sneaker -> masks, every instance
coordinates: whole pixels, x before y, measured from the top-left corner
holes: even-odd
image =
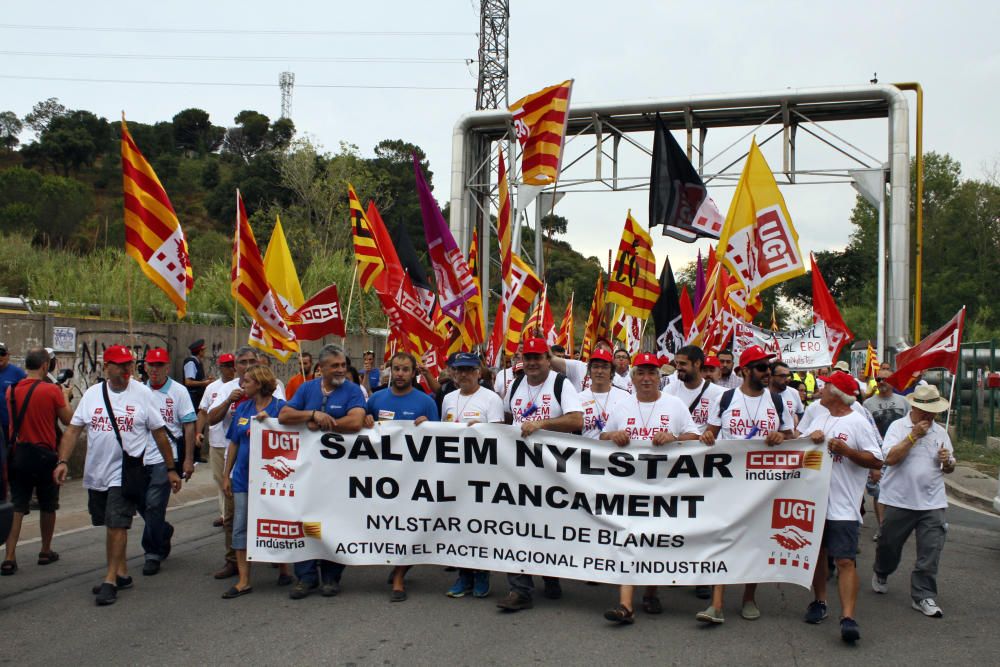
[[[145,576],[153,576],[159,573],[161,565],[159,560],[150,559],[146,560],[142,569],[142,574]]]
[[[501,601],[497,603],[497,607],[506,611],[514,612],[533,608],[533,602],[531,598],[514,591],[510,591]]]
[[[172,538],[174,534],[175,530],[174,526],[168,523],[167,526],[167,534],[165,540],[165,547],[164,551],[162,555],[162,559],[165,560],[168,558],[172,550]]]
[[[406,601],[408,596],[405,590],[392,590],[390,596],[390,602],[399,602]]]
[[[707,608],[707,609],[696,614],[696,618],[699,622],[715,624],[720,624],[724,623],[724,617],[723,610],[712,606]]]
[[[878,594],[884,594],[888,592],[887,578],[879,575],[877,573],[873,573],[871,583],[872,590]]]
[[[860,632],[859,627],[855,620],[846,616],[840,621],[841,636],[842,640],[849,643],[853,643],[860,639]]]
[[[488,596],[491,589],[489,572],[478,572],[474,574],[474,581],[472,595],[477,598],[484,598]]]
[[[755,620],[760,619],[761,613],[754,600],[748,600],[743,602],[743,605],[741,611],[741,617],[747,620]]]
[[[562,595],[561,583],[557,580],[553,581],[544,581],[544,587],[543,594],[546,598],[554,600],[560,599]]]
[[[114,604],[116,602],[117,594],[117,590],[114,584],[105,582],[100,585],[99,591],[96,597],[96,604],[99,606],[106,606]]]
[[[917,602],[913,602],[912,607],[925,615],[925,616],[939,618],[943,617],[943,612],[941,609],[932,598],[927,598]]]
[[[446,591],[446,595],[451,598],[460,598],[473,591],[472,581],[466,580],[466,577],[459,576],[451,587]]]
[[[329,581],[322,584],[320,591],[321,596],[326,597],[332,597],[338,595],[340,591],[340,587],[337,581]]]
[[[613,622],[624,625],[634,623],[634,611],[629,609],[623,605],[620,604],[604,613],[604,618]]]
[[[308,584],[302,581],[298,581],[291,590],[289,594],[289,599],[297,600],[305,598],[312,592],[318,588],[318,584],[315,582]]]
[[[707,600],[711,598],[712,590],[712,586],[705,586],[695,586],[695,594],[698,599]]]
[[[133,585],[133,580],[131,576],[117,576],[115,585],[117,590],[121,590],[131,588]],[[100,594],[101,588],[103,584],[98,584],[92,587],[92,593],[96,595]]]
[[[642,597],[642,607],[645,613],[654,615],[663,613],[663,606],[658,596],[651,595]]]
[[[808,605],[804,621],[811,624],[819,624],[828,617],[828,608],[826,602],[817,600],[815,600]]]
[[[226,561],[225,565],[213,574],[214,579],[224,579],[237,576],[238,572],[235,562]]]
[[[876,531],[873,536],[872,541],[877,543],[879,539],[881,534],[880,531]]]

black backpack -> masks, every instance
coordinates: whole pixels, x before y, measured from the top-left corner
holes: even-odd
[[[730,405],[735,395],[737,388],[730,388],[720,397],[719,406],[719,418],[725,411]],[[778,417],[778,423],[780,427],[780,417],[785,408],[784,404],[779,395],[769,389],[766,389],[770,395]]]
[[[557,372],[554,384],[554,395],[557,403],[561,406],[561,398],[564,383],[568,380],[564,374]],[[511,409],[511,400],[523,380],[525,376],[522,374],[513,381],[506,398],[507,407]],[[582,431],[573,431],[572,433],[578,435],[582,435]],[[513,412],[512,408],[510,411]]]

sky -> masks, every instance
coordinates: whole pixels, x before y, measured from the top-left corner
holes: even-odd
[[[291,70],[296,78],[291,116],[299,132],[332,152],[343,142],[357,145],[365,157],[381,139],[400,138],[418,145],[428,154],[440,204],[449,199],[452,128],[460,115],[474,109],[479,21],[475,0],[391,1],[360,3],[297,1],[278,6],[256,0],[208,2],[180,0],[123,13],[120,3],[49,0],[42,15],[35,5],[19,3],[6,7],[0,26],[0,108],[24,116],[38,100],[56,96],[66,107],[87,109],[114,121],[124,109],[129,119],[152,124],[190,106],[207,110],[215,124],[226,125],[242,109],[254,109],[276,119],[280,112],[279,73]],[[878,82],[917,81],[925,88],[924,150],[946,152],[961,162],[966,178],[981,178],[1000,161],[995,121],[1000,77],[1000,49],[994,33],[1000,21],[1000,2],[735,2],[692,3],[639,1],[617,4],[579,0],[571,3],[511,0],[509,81],[510,101],[567,78],[574,78],[573,102],[591,102],[865,84],[877,74]],[[804,252],[841,248],[848,242],[855,193],[848,183],[781,186]],[[555,210],[570,221],[565,240],[585,255],[607,256],[607,248],[616,247],[628,208],[646,225],[647,192],[568,195]],[[887,125],[883,119],[828,126],[881,162],[887,158]],[[800,132],[799,167],[840,168],[848,163]],[[654,248],[660,262],[669,254],[676,271],[708,243],[687,244],[654,234]],[[751,128],[710,131],[707,155],[714,155]],[[649,160],[633,154],[621,167],[634,177],[648,174]],[[734,188],[716,181],[708,189],[724,213]],[[710,165],[725,165],[749,147],[749,136]],[[762,149],[773,169],[780,168],[780,145],[776,140]],[[909,93],[911,137],[915,131],[915,97]]]

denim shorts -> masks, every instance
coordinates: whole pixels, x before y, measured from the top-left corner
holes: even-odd
[[[232,532],[232,549],[244,551],[247,550],[248,516],[248,492],[233,492],[234,514]]]
[[[122,487],[114,486],[104,491],[88,490],[88,509],[94,526],[103,526],[116,529],[131,529],[132,520],[137,508],[135,502],[127,499],[122,494]]]
[[[827,555],[835,559],[845,559],[856,560],[859,541],[859,535],[860,523],[852,520],[826,520],[821,544],[827,551]]]

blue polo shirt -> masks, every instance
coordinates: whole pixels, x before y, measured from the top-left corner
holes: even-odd
[[[294,395],[286,404],[297,410],[306,411],[316,410],[324,412],[335,419],[344,418],[352,408],[365,408],[365,400],[361,387],[347,379],[324,398],[322,388],[322,378],[316,378],[302,384],[296,391]]]
[[[429,421],[439,421],[439,412],[436,404],[432,398],[422,391],[412,388],[407,394],[400,396],[393,394],[390,387],[376,392],[369,399],[367,405],[367,411],[376,421],[403,420],[414,420],[424,415]]]
[[[9,410],[9,400],[7,394],[8,388],[15,385],[19,382],[27,377],[26,372],[20,368],[8,362],[8,365],[0,371],[0,405],[0,423],[3,427],[3,434],[5,438],[9,430],[10,421]],[[18,410],[22,406],[18,403]]]
[[[237,448],[236,460],[231,473],[233,493],[247,493],[249,484],[249,466],[250,428],[257,411],[254,400],[244,400],[236,409],[226,436],[227,440],[236,444]],[[281,408],[286,402],[273,397],[272,400],[264,410],[271,418],[276,418]]]

